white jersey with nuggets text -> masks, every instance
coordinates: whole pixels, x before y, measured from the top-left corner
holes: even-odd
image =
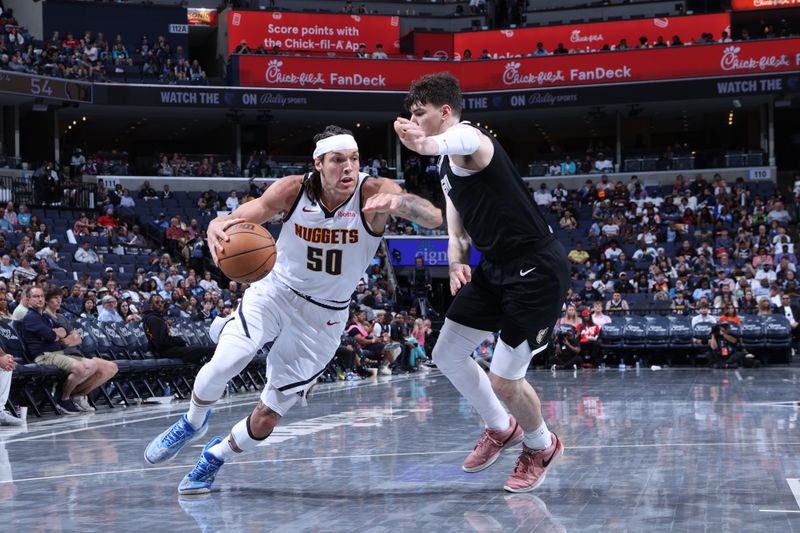
[[[346,305],[359,280],[374,257],[382,236],[374,232],[367,226],[361,211],[361,189],[368,175],[361,172],[354,194],[340,206],[323,206],[321,202],[312,202],[302,188],[290,212],[286,215],[280,235],[277,241],[277,261],[270,275],[298,292],[324,303]],[[256,283],[266,283],[265,279]]]

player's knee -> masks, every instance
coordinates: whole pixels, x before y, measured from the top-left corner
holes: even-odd
[[[521,380],[510,380],[491,373],[489,375],[491,385],[494,392],[502,401],[506,402],[510,399],[512,399],[517,395]]]
[[[104,361],[100,370],[105,378],[107,380],[111,379],[118,373],[119,369],[117,365],[113,362],[109,361]]]
[[[252,437],[256,439],[262,438],[270,434],[277,425],[281,419],[281,415],[261,403],[253,410],[250,416],[249,423],[249,429],[252,433]]]

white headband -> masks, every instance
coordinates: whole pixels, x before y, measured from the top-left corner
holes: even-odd
[[[316,147],[313,153],[313,158],[316,159],[326,153],[337,150],[348,149],[353,149],[357,150],[358,146],[353,136],[346,134],[340,134],[322,139],[316,143]]]

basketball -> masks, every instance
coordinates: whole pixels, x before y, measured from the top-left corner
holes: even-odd
[[[222,242],[224,249],[217,253],[220,268],[227,277],[234,281],[252,283],[266,276],[273,269],[277,256],[274,239],[267,229],[260,225],[252,223],[240,223],[228,228],[225,232],[231,239],[227,242]]]

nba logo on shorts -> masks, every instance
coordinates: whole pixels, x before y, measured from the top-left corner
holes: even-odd
[[[536,345],[541,344],[547,333],[549,329],[550,328],[542,328],[538,333],[536,337]]]

